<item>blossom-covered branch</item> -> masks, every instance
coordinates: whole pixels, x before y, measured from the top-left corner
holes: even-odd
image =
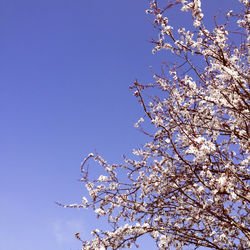
[[[154,74],[155,83],[145,86],[137,80],[131,88],[145,111],[145,116],[140,118],[136,126],[142,128],[143,122],[149,122],[155,129],[154,133],[147,132],[150,140],[143,147],[133,151],[135,157],[131,159],[124,158],[124,162],[119,165],[109,164],[98,154],[90,154],[83,162],[82,170],[83,178],[90,195],[90,203],[84,196],[81,204],[66,205],[65,207],[76,207],[93,208],[98,217],[103,215],[111,227],[110,231],[93,230],[93,241],[82,241],[83,249],[116,249],[128,247],[136,243],[137,239],[145,234],[151,235],[159,249],[168,249],[171,245],[180,250],[185,246],[192,248],[205,247],[213,249],[250,249],[249,204],[250,200],[249,183],[249,163],[250,133],[249,126],[250,114],[249,71],[248,63],[250,6],[247,0],[239,0],[243,13],[227,12],[224,25],[215,23],[214,29],[209,30],[203,21],[204,16],[200,0],[181,0],[176,2],[152,1],[147,13],[153,16],[153,24],[159,31],[159,39],[154,41],[153,53],[162,50],[168,50],[175,55],[179,63],[172,67],[163,75]],[[167,9],[180,6],[181,10],[190,12],[193,19],[193,25],[174,30],[166,15]],[[89,180],[89,170],[84,167],[93,158],[106,173],[95,180]],[[162,92],[151,99],[148,104],[144,97],[144,91],[153,91]],[[233,27],[237,26],[237,32],[228,32],[229,23]]]

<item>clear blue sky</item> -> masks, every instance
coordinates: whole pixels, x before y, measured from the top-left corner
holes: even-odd
[[[146,138],[132,126],[143,113],[128,87],[137,77],[141,82],[152,81],[150,66],[157,71],[160,60],[168,60],[164,53],[160,57],[151,55],[152,45],[148,41],[154,36],[155,32],[147,20],[145,13],[148,1],[140,0],[21,0],[0,0],[0,156],[1,173],[0,178],[0,250],[59,250],[80,249],[81,245],[72,235],[76,232],[80,232],[83,238],[88,238],[90,231],[103,224],[96,220],[92,211],[68,209],[56,206],[54,201],[69,203],[81,202],[81,195],[86,194],[85,187],[77,181],[80,177],[80,163],[87,154],[96,149],[109,162],[119,162],[123,153],[128,153],[135,147],[143,143]],[[220,0],[221,8],[230,8],[238,0]],[[181,16],[172,11],[172,20],[180,24],[184,22]],[[205,10],[209,13],[217,12],[219,6],[212,4]],[[146,239],[142,241],[141,249],[154,249]],[[209,2],[218,3],[214,0]]]

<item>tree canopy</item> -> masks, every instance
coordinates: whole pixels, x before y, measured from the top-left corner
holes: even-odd
[[[250,146],[249,131],[250,106],[249,97],[249,75],[248,60],[250,16],[248,0],[238,0],[241,12],[230,11],[225,16],[223,24],[218,22],[215,16],[213,28],[208,28],[205,24],[200,0],[179,0],[172,2],[154,0],[150,2],[150,8],[146,11],[152,21],[154,28],[159,31],[158,39],[151,41],[154,45],[153,53],[166,49],[176,57],[176,64],[165,64],[161,74],[154,74],[154,83],[144,84],[137,80],[131,87],[146,115],[140,118],[135,126],[148,136],[148,141],[143,147],[133,151],[135,156],[130,159],[125,157],[122,164],[109,164],[97,153],[89,154],[82,163],[82,180],[86,185],[90,197],[83,197],[81,204],[64,205],[67,207],[93,208],[97,216],[106,218],[111,230],[96,230],[92,232],[93,237],[92,241],[84,241],[78,233],[76,237],[82,241],[83,249],[117,249],[129,247],[136,243],[137,239],[145,234],[149,234],[155,241],[159,249],[168,249],[172,246],[179,250],[188,245],[192,249],[202,247],[214,249],[250,249],[249,208],[250,197],[249,186],[249,150]],[[168,8],[181,8],[181,11],[188,12],[192,15],[193,23],[177,30],[169,22],[167,15]],[[93,180],[88,175],[93,170],[87,166],[93,158],[106,173]],[[145,92],[152,93],[150,100],[144,96]],[[146,129],[143,123],[148,124]]]

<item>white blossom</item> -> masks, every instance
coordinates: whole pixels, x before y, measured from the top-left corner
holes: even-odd
[[[122,249],[136,244],[138,238],[146,234],[152,235],[159,249],[177,249],[198,247],[215,249],[250,249],[249,221],[248,216],[250,198],[249,185],[249,150],[250,146],[249,125],[250,114],[249,103],[249,5],[248,0],[239,0],[240,8],[229,11],[226,15],[227,24],[216,22],[213,28],[208,28],[203,21],[202,0],[178,0],[167,3],[166,7],[161,7],[160,1],[151,1],[150,8],[147,13],[153,16],[152,21],[159,32],[158,38],[154,42],[153,54],[161,50],[176,56],[177,64],[170,63],[160,74],[154,73],[154,83],[142,85],[137,82],[131,87],[143,108],[145,115],[136,124],[149,138],[145,145],[134,150],[131,158],[124,157],[124,162],[120,164],[108,164],[99,154],[90,154],[81,164],[82,177],[80,181],[85,182],[89,195],[88,199],[82,196],[82,203],[62,206],[73,208],[92,208],[98,217],[103,216],[111,226],[111,230],[96,230],[92,231],[93,239],[85,241],[77,234],[83,245],[83,249]],[[193,19],[193,24],[175,29],[167,15],[170,7],[176,7],[180,5],[181,11],[189,12]],[[95,168],[85,167],[92,158],[105,174],[95,178]],[[228,32],[228,28],[238,27],[234,33]],[[149,90],[152,90],[152,96],[148,97]]]
[[[109,179],[107,176],[101,175],[100,175],[98,179],[99,182],[107,182]]]

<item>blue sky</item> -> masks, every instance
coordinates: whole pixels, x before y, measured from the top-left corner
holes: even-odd
[[[76,232],[80,232],[83,238],[88,238],[90,230],[94,229],[104,223],[95,220],[95,216],[92,211],[64,209],[55,205],[54,201],[69,203],[81,202],[81,195],[86,194],[85,187],[77,181],[80,177],[80,163],[87,154],[96,149],[109,162],[119,162],[123,153],[129,154],[133,148],[143,143],[146,139],[140,132],[133,128],[134,124],[143,113],[137,101],[127,87],[137,78],[142,82],[152,81],[151,66],[157,71],[160,62],[167,59],[166,54],[152,55],[152,45],[148,41],[156,34],[151,25],[147,20],[145,13],[148,1],[136,0],[94,0],[90,1],[82,0],[0,0],[0,113],[1,117],[0,130],[0,164],[1,168],[0,183],[1,204],[0,209],[0,249],[9,250],[23,249],[30,250],[80,249],[81,245],[72,235]],[[183,24],[184,19],[173,11],[169,14],[178,25]],[[220,0],[221,8],[233,6],[236,0]],[[153,249],[153,245],[145,238],[140,249]],[[206,10],[208,14],[214,13],[219,7],[211,4]]]

